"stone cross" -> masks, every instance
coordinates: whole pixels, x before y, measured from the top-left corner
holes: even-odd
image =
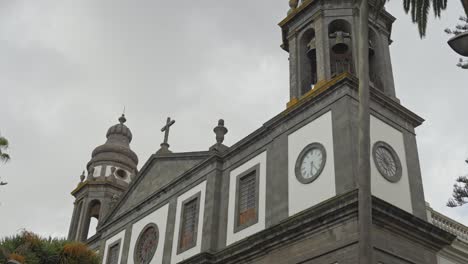
[[[166,123],[166,124],[163,128],[162,126],[161,132],[165,132],[164,138],[164,142],[161,145],[162,148],[166,148],[167,149],[169,148],[168,139],[170,128],[175,122],[175,120],[171,120],[170,116],[169,118],[168,116]]]

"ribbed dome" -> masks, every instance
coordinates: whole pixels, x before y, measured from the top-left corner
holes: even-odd
[[[138,158],[136,154],[130,148],[129,144],[132,139],[132,134],[129,128],[125,125],[126,119],[123,113],[119,120],[119,124],[114,125],[108,129],[106,136],[108,140],[102,145],[96,147],[92,153],[92,159],[88,163],[88,171],[90,166],[95,166],[92,164],[101,163],[106,163],[110,162],[123,164],[129,168],[136,170],[138,162]]]
[[[109,128],[107,132],[106,137],[108,138],[112,135],[121,135],[126,137],[130,143],[132,139],[132,134],[129,128],[125,125],[123,124],[127,121],[123,113],[122,116],[117,120],[119,120],[119,124],[117,124]]]

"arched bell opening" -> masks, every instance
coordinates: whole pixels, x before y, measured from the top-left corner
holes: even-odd
[[[354,74],[354,69],[352,56],[351,33],[351,24],[343,19],[338,19],[333,21],[329,24],[328,29],[330,41],[330,66],[332,78],[344,72],[348,72]]]
[[[382,77],[382,64],[381,66],[382,58],[380,44],[378,40],[377,34],[375,30],[369,27],[369,69],[370,85],[382,91],[386,90],[385,89],[384,84]]]
[[[81,241],[85,241],[89,238],[96,234],[96,230],[100,215],[101,207],[101,202],[98,200],[94,200],[89,203],[89,204],[87,212],[82,231]]]
[[[300,95],[303,95],[312,89],[317,82],[317,62],[316,45],[315,30],[311,28],[305,31],[300,40],[300,79]]]

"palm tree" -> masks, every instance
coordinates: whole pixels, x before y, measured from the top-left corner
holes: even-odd
[[[4,163],[10,160],[10,155],[4,152],[8,149],[9,144],[8,140],[4,137],[0,136],[0,162],[4,162]],[[1,181],[0,182],[0,186],[5,185],[8,183]]]
[[[358,73],[359,83],[359,103],[358,118],[359,122],[358,143],[358,163],[359,207],[358,211],[359,217],[359,263],[364,264],[369,264],[373,263],[373,249],[371,241],[372,237],[371,231],[372,221],[372,203],[371,186],[370,163],[370,117],[369,102],[370,98],[369,81],[369,62],[368,58],[369,52],[368,34],[369,22],[369,0],[357,0],[359,5],[359,19],[358,42],[359,69]],[[447,0],[402,0],[404,9],[407,13],[411,13],[412,22],[418,25],[419,32],[421,39],[426,35],[427,21],[431,3],[436,17],[440,16],[442,10],[446,8],[447,4]],[[376,9],[374,14],[377,16],[388,0],[373,0]]]

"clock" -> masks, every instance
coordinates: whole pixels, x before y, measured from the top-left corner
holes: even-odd
[[[395,150],[388,144],[382,141],[379,141],[374,144],[372,154],[373,152],[373,157],[375,165],[380,174],[387,180],[393,183],[397,182],[401,179],[402,175],[402,168],[400,160]]]
[[[322,172],[324,168],[326,161],[326,151],[323,145],[317,142],[308,145],[302,150],[297,159],[295,167],[295,171],[296,177],[300,183],[307,184],[313,182]]]
[[[149,264],[153,257],[156,251],[159,241],[159,231],[157,225],[150,223],[144,227],[139,236],[136,243],[134,254],[134,260],[136,264]]]

